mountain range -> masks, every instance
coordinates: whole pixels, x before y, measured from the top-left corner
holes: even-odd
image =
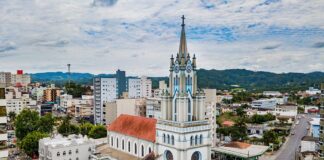
[[[238,87],[256,91],[273,90],[285,91],[296,90],[303,90],[309,87],[314,87],[318,88],[319,84],[324,82],[324,72],[298,73],[276,73],[260,71],[253,71],[242,69],[213,70],[199,69],[197,73],[198,75],[198,86],[201,88],[209,88],[226,89],[230,89]],[[32,80],[33,82],[54,83],[60,86],[61,85],[68,81],[68,78],[77,83],[88,85],[92,85],[92,78],[96,76],[105,77],[114,77],[114,74],[104,74],[96,75],[88,73],[72,73],[70,74],[62,72],[46,72],[42,73],[35,73],[31,74]],[[153,88],[158,88],[158,81],[163,80],[167,81],[169,77],[148,77],[152,79],[152,84]]]

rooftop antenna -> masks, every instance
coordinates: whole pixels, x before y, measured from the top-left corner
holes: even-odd
[[[68,70],[68,85],[70,89],[70,80],[71,82],[70,78],[71,72],[70,73],[71,65],[72,64],[67,64]]]

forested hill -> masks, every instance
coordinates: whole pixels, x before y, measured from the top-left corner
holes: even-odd
[[[285,73],[279,74],[268,72],[259,71],[257,72],[241,69],[215,70],[211,70],[199,69],[198,72],[198,86],[201,88],[209,88],[226,89],[230,89],[238,86],[244,88],[248,90],[283,90],[281,91],[294,90],[305,89],[311,86],[316,87],[322,82],[324,82],[324,72],[300,73]],[[67,81],[68,75],[67,73],[59,72],[48,72],[44,73],[38,73],[32,74],[32,81],[51,83],[62,84]],[[95,75],[88,73],[71,73],[71,80],[75,82],[85,84],[92,84],[92,79]],[[169,79],[166,77],[151,77],[153,84],[154,88],[158,87],[158,81],[163,80],[167,81]],[[102,74],[99,76],[108,77],[113,77],[113,74]]]

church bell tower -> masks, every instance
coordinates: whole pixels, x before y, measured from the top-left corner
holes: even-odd
[[[157,150],[161,160],[210,160],[210,136],[209,134],[210,126],[207,120],[205,120],[205,109],[204,104],[205,97],[204,93],[197,88],[197,84],[196,59],[195,55],[191,58],[187,48],[186,34],[185,29],[185,17],[182,16],[181,32],[179,50],[175,56],[171,55],[169,70],[169,90],[163,91],[161,98],[161,119],[159,119],[156,128],[156,136]]]

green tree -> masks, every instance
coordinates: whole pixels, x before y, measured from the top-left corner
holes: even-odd
[[[279,137],[277,133],[271,130],[269,131],[267,131],[263,133],[263,142],[267,145],[269,145],[269,143],[279,144],[279,142],[278,137]]]
[[[237,141],[237,140],[241,141],[247,139],[247,129],[246,125],[247,119],[246,117],[238,117],[235,122],[234,126],[231,127],[231,136],[232,140]]]
[[[12,111],[10,111],[8,115],[10,119],[11,122],[14,122],[16,117],[16,113]]]
[[[27,134],[37,130],[39,126],[38,127],[39,115],[36,111],[32,111],[28,109],[23,109],[20,114],[16,117],[15,124],[15,133],[18,140],[22,140]]]
[[[236,109],[236,115],[240,117],[245,117],[246,116],[246,112],[245,112],[243,107],[240,107]]]
[[[96,139],[98,138],[102,138],[107,136],[107,130],[105,126],[101,125],[96,125],[98,126],[95,126],[91,129],[89,133],[89,137]]]
[[[39,140],[43,138],[48,137],[48,134],[37,131],[33,131],[35,132],[28,133],[23,139],[20,144],[20,148],[23,149],[26,154],[30,156],[38,155]]]
[[[80,132],[80,128],[76,125],[74,125],[70,123],[71,117],[67,116],[69,117],[66,117],[64,118],[62,123],[58,128],[58,132],[64,136],[67,136],[71,134],[79,134]]]
[[[39,121],[38,122],[39,129],[38,130],[45,133],[51,133],[53,130],[54,125],[55,121],[54,118],[53,118],[51,113],[47,113],[45,116],[41,117]]]
[[[85,135],[89,135],[89,133],[94,126],[94,125],[88,122],[85,123],[81,125],[80,126],[80,131],[83,136]]]

